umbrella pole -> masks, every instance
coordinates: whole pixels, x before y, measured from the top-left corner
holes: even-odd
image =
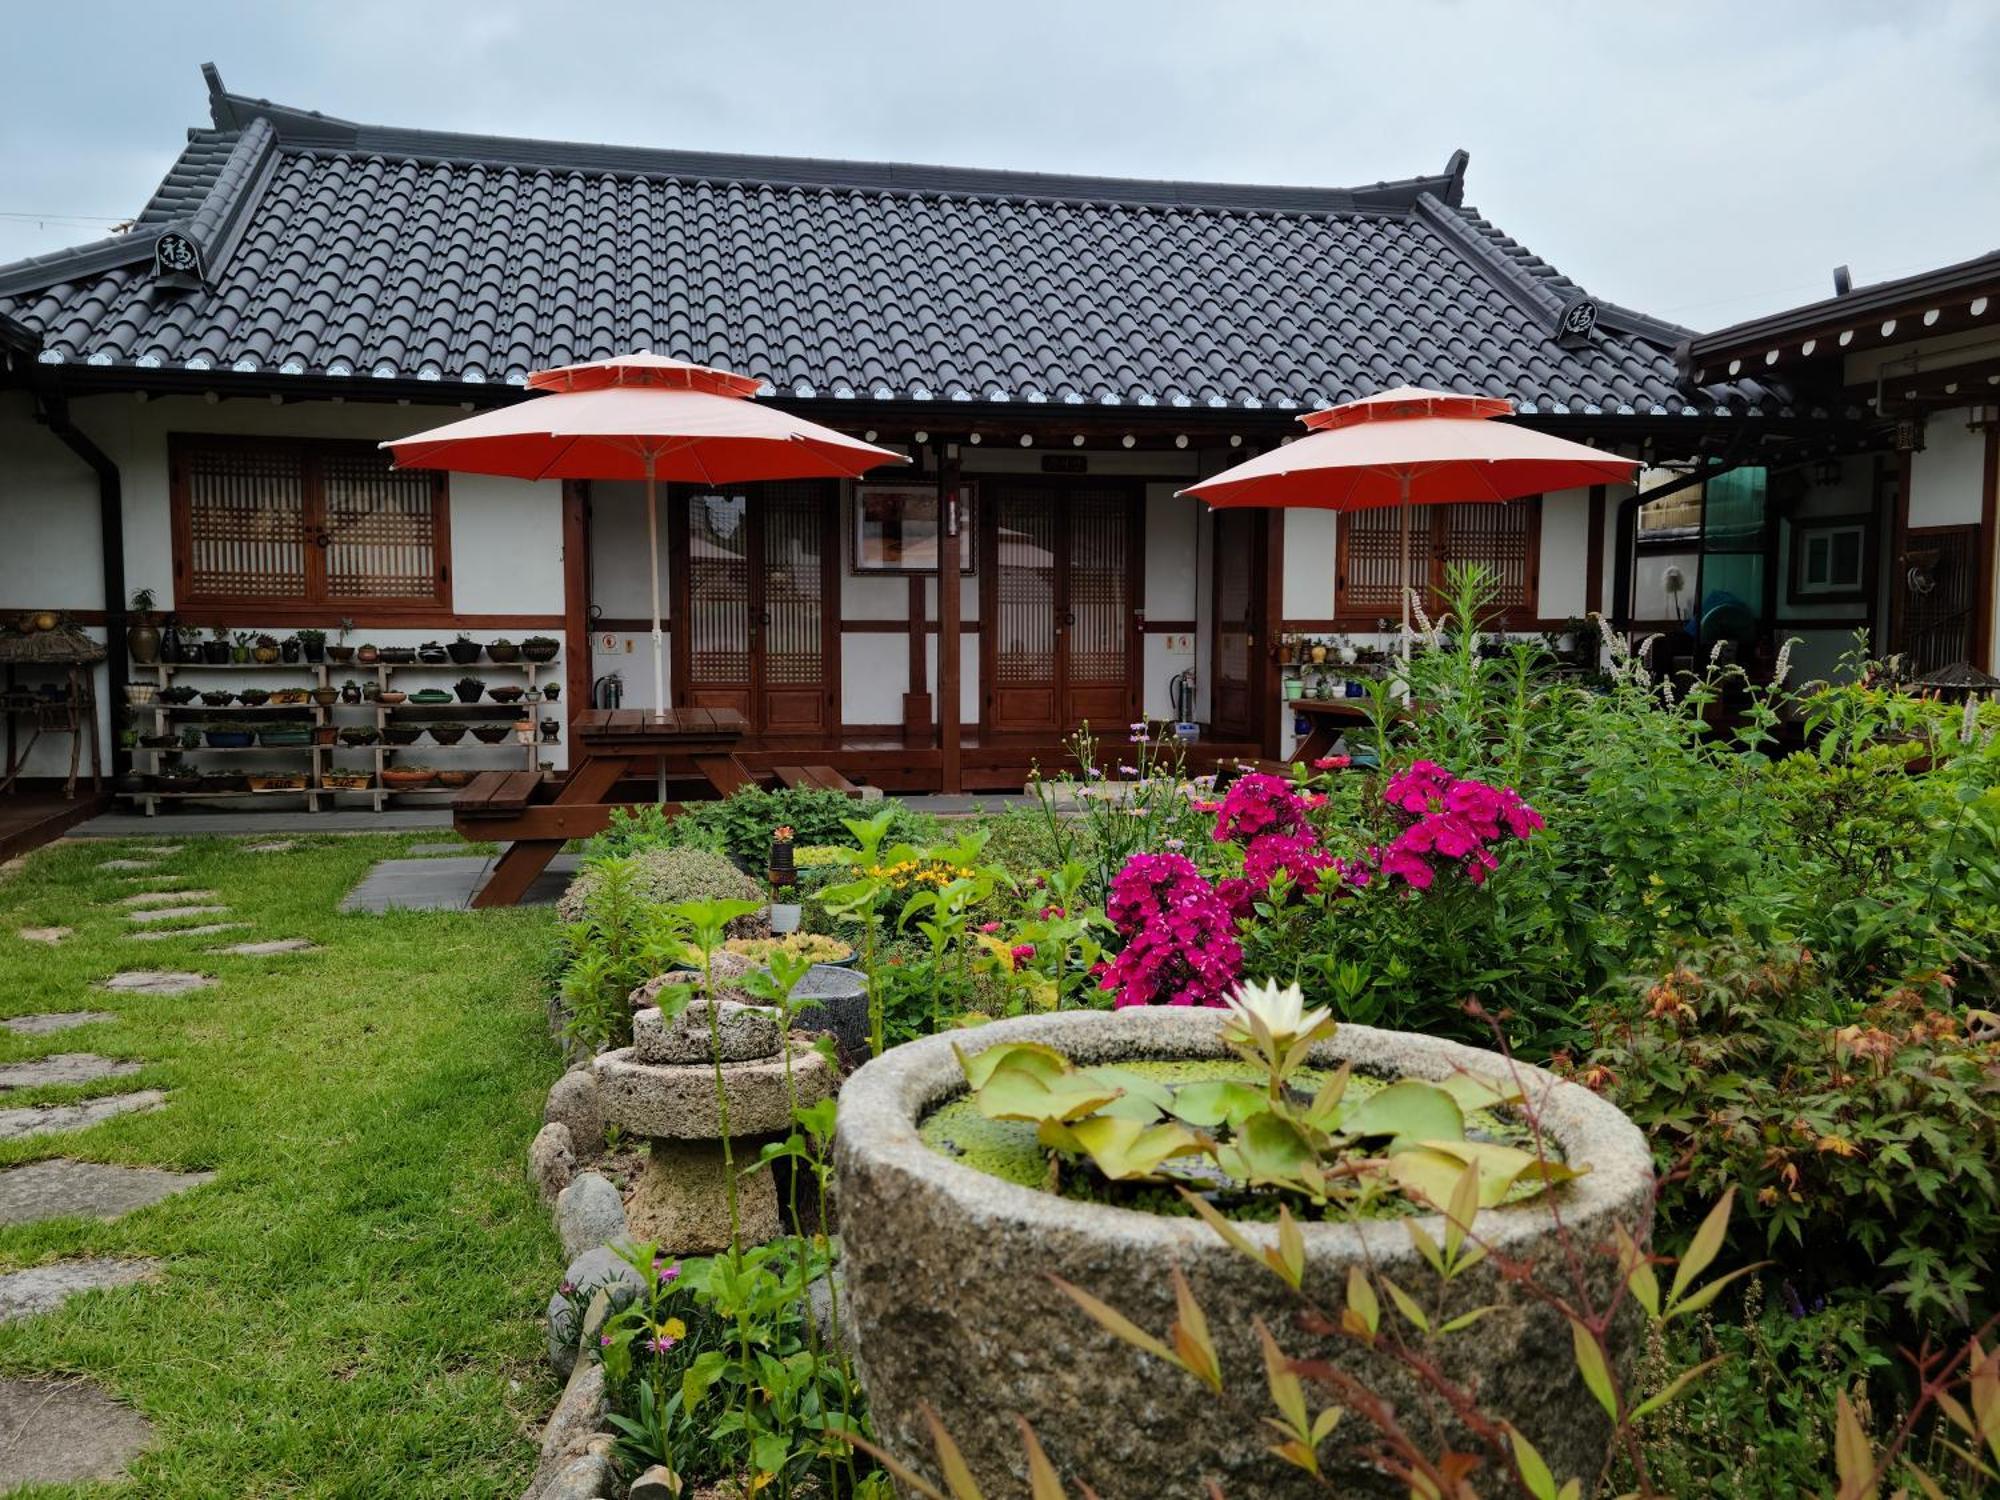
[[[646,487],[652,615],[652,641],[655,717],[664,719],[666,712],[663,634],[661,605],[656,494],[656,455],[649,450],[645,456]],[[663,804],[666,799],[666,772],[663,758],[657,765],[656,798]]]
[[[1407,470],[1399,475],[1400,497],[1401,590],[1401,652],[1406,665],[1411,655],[1411,597],[1410,504],[1411,478]]]

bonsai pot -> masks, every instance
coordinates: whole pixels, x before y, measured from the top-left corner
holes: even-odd
[[[416,743],[424,731],[422,725],[402,724],[391,724],[382,729],[382,737],[385,743],[392,745],[405,746]]]
[[[327,660],[328,650],[323,640],[318,642],[301,641],[300,645],[304,661],[310,664],[320,664]]]
[[[444,645],[434,642],[428,642],[417,648],[417,659],[422,663],[432,665],[442,664],[452,659]]]
[[[381,689],[376,692],[374,696],[375,701],[385,706],[394,706],[404,704],[407,700],[407,694],[401,690],[387,689]]]
[[[545,700],[552,703],[558,701],[561,689],[561,683],[552,682],[545,685],[542,690],[542,695]]]
[[[226,665],[231,660],[232,648],[229,642],[209,640],[203,642],[201,646],[202,659],[207,665]]]
[[[127,703],[136,706],[149,706],[154,702],[159,690],[156,684],[128,683],[125,687],[125,695]]]
[[[417,656],[416,649],[411,647],[389,647],[380,649],[379,660],[385,664],[406,665],[416,662]]]
[[[267,690],[253,688],[244,690],[238,695],[238,700],[244,707],[261,707],[271,699],[271,693]]]
[[[340,694],[339,689],[331,686],[315,687],[311,692],[311,697],[316,704],[323,708],[331,707],[338,701]]]
[[[362,690],[358,683],[349,682],[340,689],[340,698],[342,703],[352,706],[360,704],[362,700]]]
[[[552,744],[558,742],[561,728],[561,720],[551,717],[540,720],[540,726],[542,742]]]
[[[128,772],[118,776],[113,782],[114,790],[123,793],[139,793],[147,790],[152,779],[144,773]]]
[[[518,643],[507,641],[495,641],[486,644],[485,649],[489,659],[496,663],[505,664],[517,662],[521,657],[522,649]]]
[[[258,664],[270,664],[277,663],[281,656],[281,648],[275,645],[269,646],[260,645],[252,648],[252,657]]]
[[[138,743],[141,748],[157,750],[165,750],[177,748],[181,742],[176,734],[166,734],[146,734],[138,737]]]
[[[454,664],[463,666],[475,664],[481,656],[483,649],[482,644],[472,641],[456,640],[447,644],[444,649],[450,661]]]
[[[158,701],[170,705],[179,706],[191,703],[199,696],[198,690],[192,686],[178,685],[158,690]]]
[[[843,1088],[834,1150],[845,1276],[862,1377],[879,1440],[890,1452],[926,1460],[932,1450],[920,1406],[933,1403],[981,1485],[1011,1486],[1022,1458],[1015,1412],[1030,1422],[1060,1474],[1119,1495],[1190,1495],[1210,1476],[1230,1495],[1320,1497],[1327,1489],[1269,1455],[1269,1434],[1199,1385],[1111,1336],[1046,1279],[1051,1273],[1107,1300],[1147,1331],[1166,1329],[1176,1314],[1168,1267],[1179,1265],[1208,1317],[1228,1389],[1261,1410],[1266,1382],[1252,1319],[1261,1318],[1291,1358],[1327,1358],[1406,1412],[1426,1409],[1405,1372],[1351,1340],[1301,1330],[1299,1297],[1194,1217],[1159,1215],[1061,1196],[1006,1181],[931,1148],[917,1128],[929,1111],[966,1091],[954,1045],[975,1053],[1002,1042],[1043,1042],[1081,1065],[1227,1058],[1213,1009],[1135,1007],[1019,1018],[900,1045],[862,1067]],[[1606,1306],[1619,1278],[1615,1258],[1591,1253],[1620,1223],[1642,1236],[1649,1224],[1653,1174],[1646,1138],[1608,1101],[1535,1067],[1516,1064],[1512,1075],[1535,1101],[1541,1131],[1584,1176],[1521,1204],[1480,1211],[1471,1230],[1494,1254],[1442,1286],[1395,1218],[1303,1223],[1306,1293],[1322,1307],[1342,1307],[1348,1269],[1367,1262],[1428,1305],[1441,1293],[1446,1317],[1490,1304],[1497,1310],[1434,1349],[1447,1378],[1481,1389],[1484,1409],[1515,1423],[1559,1475],[1599,1472],[1610,1426],[1576,1370],[1566,1320],[1498,1273],[1496,1262],[1536,1262],[1549,1282],[1572,1295],[1557,1220],[1577,1250],[1590,1301]],[[1316,1066],[1351,1061],[1357,1073],[1441,1081],[1459,1071],[1506,1081],[1509,1065],[1496,1054],[1425,1036],[1346,1024],[1311,1050]],[[1357,1457],[1374,1436],[1351,1410],[1320,1452],[1334,1494],[1380,1496],[1406,1493]],[[1614,1359],[1637,1356],[1644,1322],[1636,1312],[1612,1329]],[[1235,1230],[1260,1252],[1278,1246],[1277,1225],[1238,1219]],[[1446,1238],[1442,1214],[1415,1218],[1436,1242]]]
[[[128,627],[127,638],[128,654],[132,663],[139,665],[157,664],[161,658],[162,637],[157,625],[141,622]]]
[[[371,644],[366,644],[358,648],[356,652],[356,659],[363,664],[373,664],[381,660],[381,652],[379,648]]]
[[[479,742],[489,745],[499,744],[513,735],[515,727],[511,724],[489,724],[471,724],[470,731]]]
[[[378,740],[378,730],[372,726],[355,726],[339,729],[339,738],[342,744],[351,748],[371,746]]]
[[[439,721],[429,724],[429,732],[433,741],[439,745],[450,746],[458,744],[463,738],[468,728],[462,723]]]
[[[316,745],[329,746],[336,744],[338,739],[338,727],[330,723],[317,725],[313,732],[313,741]]]
[[[209,747],[219,749],[246,748],[253,743],[253,734],[251,730],[234,728],[224,729],[211,728],[206,731],[206,740]]]
[[[294,639],[288,639],[281,642],[279,648],[282,661],[289,664],[299,662],[301,655],[301,643]]]
[[[525,689],[518,684],[491,688],[489,695],[495,702],[506,704],[518,702],[524,695]]]
[[[554,660],[560,648],[559,642],[552,640],[530,641],[522,642],[519,653],[524,660],[536,663],[546,663]]]
[[[453,686],[459,703],[472,704],[478,703],[485,692],[485,684],[477,679],[464,679]]]
[[[352,661],[356,654],[356,648],[342,645],[324,647],[326,659],[333,664],[344,665]]]
[[[434,770],[389,768],[382,771],[381,778],[384,786],[393,790],[411,790],[420,789],[433,783],[437,774]]]
[[[457,769],[455,770],[441,770],[436,773],[435,784],[441,787],[455,789],[469,785],[476,773],[467,769]]]

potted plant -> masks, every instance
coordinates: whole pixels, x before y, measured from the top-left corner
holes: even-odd
[[[223,665],[230,661],[232,653],[229,630],[224,626],[217,625],[210,628],[210,638],[202,643],[202,653],[204,662],[209,665]]]
[[[454,690],[460,703],[471,704],[479,702],[485,691],[486,685],[483,680],[475,677],[468,676],[460,679],[454,684]]]
[[[304,661],[311,664],[322,663],[326,657],[326,633],[323,629],[307,627],[299,629],[294,637],[299,644]]]
[[[338,726],[330,722],[315,725],[313,731],[313,744],[321,746],[331,746],[337,742],[338,734]]]
[[[425,642],[417,648],[417,660],[427,665],[442,664],[451,659],[448,648],[440,642],[434,640]]]
[[[432,740],[442,746],[455,746],[463,740],[468,726],[461,722],[441,721],[433,721],[428,727]]]
[[[470,732],[480,743],[488,745],[499,744],[514,734],[514,725],[507,723],[484,723],[470,725]]]
[[[1349,1286],[1393,1282],[1437,1323],[1488,1308],[1479,1336],[1424,1344],[1446,1379],[1519,1427],[1557,1474],[1599,1473],[1612,1431],[1571,1357],[1572,1331],[1562,1310],[1508,1273],[1527,1263],[1588,1306],[1614,1306],[1627,1276],[1619,1257],[1585,1252],[1627,1232],[1643,1247],[1654,1185],[1647,1138],[1606,1099],[1541,1069],[1431,1036],[1328,1023],[1324,1012],[1302,1014],[1297,989],[1240,991],[1243,1011],[1153,1005],[1016,1018],[898,1046],[863,1066],[842,1088],[835,1147],[845,1283],[878,1440],[892,1453],[929,1453],[926,1402],[950,1390],[949,1427],[973,1478],[999,1486],[1021,1461],[1019,1413],[1062,1473],[1112,1477],[1125,1495],[1183,1494],[1188,1474],[1230,1474],[1230,1493],[1285,1499],[1328,1493],[1320,1481],[1272,1459],[1268,1433],[1195,1380],[1172,1378],[1080,1310],[1055,1277],[1106,1301],[1149,1334],[1173,1323],[1181,1284],[1200,1304],[1230,1391],[1263,1390],[1259,1322],[1292,1358],[1321,1358],[1419,1420],[1429,1389],[1360,1342],[1303,1329],[1299,1296],[1269,1266],[1295,1266],[1310,1297],[1349,1307]],[[1374,1430],[1352,1415],[1321,1446],[1328,1479],[1338,1493],[1390,1493],[1364,1458]],[[1639,1353],[1643,1318],[1614,1321],[1606,1335],[1613,1364]],[[1444,1244],[1492,1252],[1443,1277],[1426,1262]],[[1174,1178],[1191,1185],[1231,1239],[1186,1214]],[[1006,1142],[957,1156],[956,1132],[977,1122]],[[1097,1127],[1106,1106],[1145,1122],[1145,1159],[1124,1122]],[[1476,1210],[1451,1224],[1436,1207],[1458,1200],[1469,1181]],[[1485,1139],[1489,1120],[1536,1149]],[[1143,1438],[1131,1414],[1144,1401]]]
[[[343,703],[351,706],[360,704],[362,700],[361,686],[354,679],[347,679],[340,688],[340,698]]]
[[[378,659],[384,664],[405,665],[414,662],[417,658],[417,648],[406,646],[391,646],[381,648]]]
[[[253,649],[258,639],[257,633],[250,631],[238,631],[233,634],[230,662],[238,665],[249,664],[252,660]]]
[[[418,790],[430,785],[435,779],[437,773],[434,768],[421,765],[386,767],[380,775],[384,786],[392,790]]]
[[[169,664],[180,664],[185,658],[180,626],[173,614],[168,614],[161,627],[160,661]]]
[[[330,684],[324,684],[309,690],[312,701],[321,708],[331,708],[340,699],[340,690]]]
[[[301,659],[302,645],[297,635],[293,634],[279,640],[278,647],[280,658],[285,664],[297,664]]]
[[[344,665],[354,659],[356,649],[347,645],[347,638],[353,628],[353,621],[349,618],[343,617],[338,623],[337,643],[326,648],[327,656],[332,663]]]
[[[339,738],[342,744],[352,749],[375,745],[380,733],[375,726],[369,725],[343,726],[339,731]]]
[[[395,746],[407,746],[415,743],[424,734],[424,726],[420,724],[392,723],[385,726],[380,733],[387,744]]]
[[[545,717],[540,722],[540,727],[542,742],[550,744],[557,743],[559,739],[561,727],[561,720],[553,717]]]
[[[561,689],[561,684],[557,682],[551,682],[544,685],[542,689],[542,695],[545,701],[553,703],[558,700]]]
[[[179,744],[184,749],[198,749],[202,743],[203,731],[199,724],[189,724],[182,727],[179,732]]]
[[[224,724],[212,724],[205,727],[204,733],[208,747],[216,749],[239,749],[249,747],[253,741],[253,731],[246,727],[237,727]]]
[[[226,707],[235,701],[236,695],[232,691],[221,689],[212,689],[200,693],[200,698],[203,705],[212,708]]]
[[[1323,664],[1327,661],[1329,653],[1329,645],[1323,640],[1314,640],[1310,647],[1310,659],[1313,664]]]
[[[490,695],[495,702],[506,704],[516,703],[523,698],[526,690],[520,683],[492,688]]]
[[[556,638],[542,635],[535,635],[525,638],[520,645],[520,655],[529,662],[544,663],[555,660],[560,648],[560,643]]]
[[[486,653],[491,661],[502,664],[512,664],[520,659],[521,647],[509,639],[502,636],[486,644]]]
[[[380,659],[380,650],[374,643],[363,643],[356,652],[356,658],[361,664],[370,665],[377,663]]]
[[[449,643],[444,649],[452,663],[463,666],[475,664],[479,660],[483,647],[466,634],[460,633],[453,642]]]
[[[1289,665],[1294,661],[1296,653],[1296,645],[1292,638],[1285,637],[1280,639],[1276,646],[1277,660],[1281,665]]]
[[[125,685],[126,704],[134,706],[150,706],[155,700],[159,691],[157,684],[130,682]]]
[[[162,641],[155,614],[155,592],[144,588],[134,591],[131,597],[127,636],[128,655],[133,664],[150,665],[160,662]]]

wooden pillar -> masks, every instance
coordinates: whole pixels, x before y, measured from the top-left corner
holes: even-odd
[[[927,661],[928,611],[925,578],[913,575],[908,581],[908,606],[909,616],[907,690],[903,698],[903,734],[906,745],[931,744],[934,731],[934,718]]]
[[[1604,608],[1603,591],[1603,569],[1606,523],[1607,485],[1592,485],[1588,492],[1585,592],[1584,616],[1601,614]]]
[[[1289,712],[1281,703],[1281,676],[1276,664],[1276,646],[1283,634],[1284,509],[1262,510],[1261,555],[1255,565],[1262,582],[1254,607],[1256,611],[1249,672],[1256,705],[1253,719],[1264,756],[1275,758],[1280,748],[1283,715]]]
[[[962,518],[959,506],[960,466],[957,444],[945,443],[938,447],[937,482],[939,524],[938,569],[938,647],[937,702],[941,779],[940,790],[947,795],[962,792],[961,733],[960,531]]]
[[[564,645],[564,694],[568,704],[566,717],[571,729],[565,740],[573,748],[575,718],[589,708],[593,683],[590,611],[590,489],[587,481],[571,480],[562,482],[562,536]]]
[[[1994,638],[1996,593],[2000,586],[1995,574],[2000,574],[2000,425],[1992,425],[1985,431],[1984,476],[1979,539],[1977,583],[1974,595],[1976,612],[1970,657],[1974,665],[1991,673],[2000,663],[2000,651],[1996,651]]]

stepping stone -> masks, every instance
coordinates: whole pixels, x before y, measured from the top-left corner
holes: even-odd
[[[70,1295],[91,1290],[114,1288],[157,1279],[162,1265],[157,1259],[82,1259],[62,1261],[0,1276],[0,1323],[16,1321],[57,1309]]]
[[[122,898],[121,905],[128,907],[155,907],[180,902],[190,903],[216,900],[217,892],[210,890],[195,890],[191,891],[173,891],[141,892]]]
[[[469,846],[463,841],[435,842],[419,843],[411,845],[408,852],[416,856],[455,855],[465,855]]]
[[[0,1021],[0,1027],[17,1035],[45,1035],[88,1025],[118,1020],[117,1013],[95,1011],[79,1011],[75,1012],[33,1014]]]
[[[98,868],[113,871],[148,871],[154,868],[156,860],[152,858],[145,859],[118,858],[100,862]]]
[[[189,918],[226,914],[229,909],[221,904],[185,904],[131,912],[127,919],[136,924],[152,924]]]
[[[245,852],[258,853],[274,853],[288,851],[296,846],[296,840],[269,840],[244,846]]]
[[[275,940],[246,942],[207,951],[216,954],[246,956],[268,956],[288,953],[318,951],[318,945],[311,940],[302,938],[288,938]]]
[[[180,1173],[153,1168],[125,1166],[54,1158],[0,1172],[0,1225],[8,1226],[69,1217],[112,1220],[213,1180],[213,1172]]]
[[[83,1381],[0,1380],[0,1489],[9,1492],[28,1484],[60,1484],[119,1479],[132,1460],[153,1444],[153,1428],[138,1412],[110,1398],[94,1385]]]
[[[177,995],[214,986],[218,981],[212,976],[186,972],[141,970],[121,972],[101,982],[100,988],[114,992],[165,995]]]
[[[135,1060],[109,1058],[90,1053],[60,1053],[41,1058],[0,1065],[0,1090],[47,1086],[84,1084],[111,1077],[128,1076],[139,1071],[143,1065]]]
[[[162,1106],[168,1097],[164,1090],[146,1090],[132,1093],[107,1096],[71,1105],[0,1110],[0,1142],[83,1129],[111,1118],[131,1113],[152,1111]]]
[[[73,929],[65,926],[55,926],[44,928],[30,928],[20,929],[18,934],[23,940],[54,946],[73,934]]]
[[[205,936],[248,928],[252,924],[236,922],[129,932],[124,935],[128,940],[141,941],[156,941],[180,938]]]

